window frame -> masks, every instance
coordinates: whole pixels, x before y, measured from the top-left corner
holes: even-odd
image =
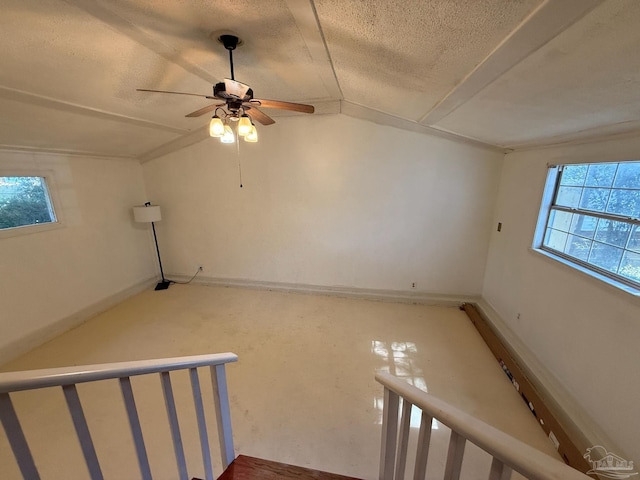
[[[56,175],[53,170],[0,168],[0,177],[40,177],[44,179],[46,184],[46,192],[48,193],[49,201],[55,217],[55,221],[21,226],[4,229],[0,229],[0,239],[35,233],[44,232],[60,228],[64,226],[63,214],[57,188]]]
[[[562,171],[564,167],[579,165],[586,165],[614,163],[635,163],[639,160],[618,160],[616,161],[589,161],[548,165],[547,176],[541,206],[539,210],[532,248],[533,250],[570,267],[636,296],[640,296],[640,282],[628,278],[544,245],[546,231],[553,211],[558,211],[589,216],[593,218],[621,222],[640,228],[640,219],[606,212],[600,212],[577,207],[568,207],[554,204],[560,185]]]

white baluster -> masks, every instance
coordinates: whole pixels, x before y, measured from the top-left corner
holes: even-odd
[[[403,480],[405,471],[409,436],[412,404],[405,399],[402,399],[402,408],[400,425],[399,438],[396,460],[395,479],[398,480]]]
[[[414,474],[414,480],[425,480],[427,462],[432,428],[433,417],[423,411],[422,414],[420,427],[417,444],[417,450]]]
[[[395,460],[398,422],[399,395],[385,387],[384,392],[382,435],[382,442],[380,459],[379,480],[393,480]]]
[[[8,393],[0,393],[0,420],[5,430],[11,447],[18,464],[20,470],[24,479],[33,480],[40,480],[40,476],[36,467],[30,450],[14,408],[10,397]]]
[[[197,369],[192,367],[189,371],[191,382],[192,390],[198,425],[201,447],[206,480],[213,480],[213,475],[211,458],[203,404]]]
[[[95,449],[88,427],[80,399],[75,384],[62,386],[68,408],[73,421],[77,436],[79,440],[83,455],[92,480],[103,480],[103,477]]]
[[[489,477],[489,480],[509,480],[511,477],[512,469],[496,458],[494,457],[492,461]]]
[[[144,480],[152,480],[151,472],[143,437],[131,384],[129,377],[123,377],[119,379],[124,401],[137,454],[140,471]]]
[[[466,444],[466,439],[456,432],[452,430],[451,433],[448,454],[445,469],[444,480],[458,480],[460,476],[465,446]]]
[[[235,454],[233,440],[231,418],[225,367],[224,364],[210,367],[217,423],[223,470],[235,459]]]
[[[188,476],[184,452],[177,415],[176,407],[169,372],[161,372],[160,375],[167,413],[174,447],[174,451],[180,480],[188,480]]]

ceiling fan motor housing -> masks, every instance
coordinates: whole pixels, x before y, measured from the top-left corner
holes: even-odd
[[[243,98],[227,93],[226,88],[224,82],[219,82],[214,86],[213,91],[214,96],[221,99],[226,100],[236,100],[240,102],[248,102],[253,99],[253,91],[250,87]]]

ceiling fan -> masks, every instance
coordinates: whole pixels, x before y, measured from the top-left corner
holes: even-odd
[[[257,133],[253,124],[254,120],[264,125],[269,125],[275,123],[273,119],[257,107],[280,109],[304,113],[313,113],[315,108],[311,105],[266,99],[257,99],[253,97],[253,90],[246,84],[236,81],[234,75],[233,52],[243,41],[236,36],[231,34],[223,34],[218,37],[218,41],[229,51],[229,57],[231,78],[218,83],[213,86],[213,95],[205,95],[192,93],[146,89],[137,89],[137,91],[174,94],[196,96],[224,102],[210,104],[186,115],[186,117],[198,117],[214,110],[214,115],[210,123],[210,136],[219,137],[223,143],[234,143],[233,131],[229,122],[238,122],[237,132],[239,136],[244,136],[246,141],[253,142],[257,141]]]

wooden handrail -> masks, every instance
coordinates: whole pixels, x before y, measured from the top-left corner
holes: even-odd
[[[593,479],[577,470],[494,427],[388,373],[378,373],[375,377],[384,387],[418,408],[428,415],[436,419],[464,438],[472,442],[507,466],[518,472],[527,478],[537,480],[584,480]]]
[[[238,357],[232,353],[221,353],[181,357],[110,363],[94,365],[76,366],[0,373],[0,393],[4,393],[49,387],[69,385],[88,382],[154,373],[165,372],[184,369],[219,365],[237,361]]]

